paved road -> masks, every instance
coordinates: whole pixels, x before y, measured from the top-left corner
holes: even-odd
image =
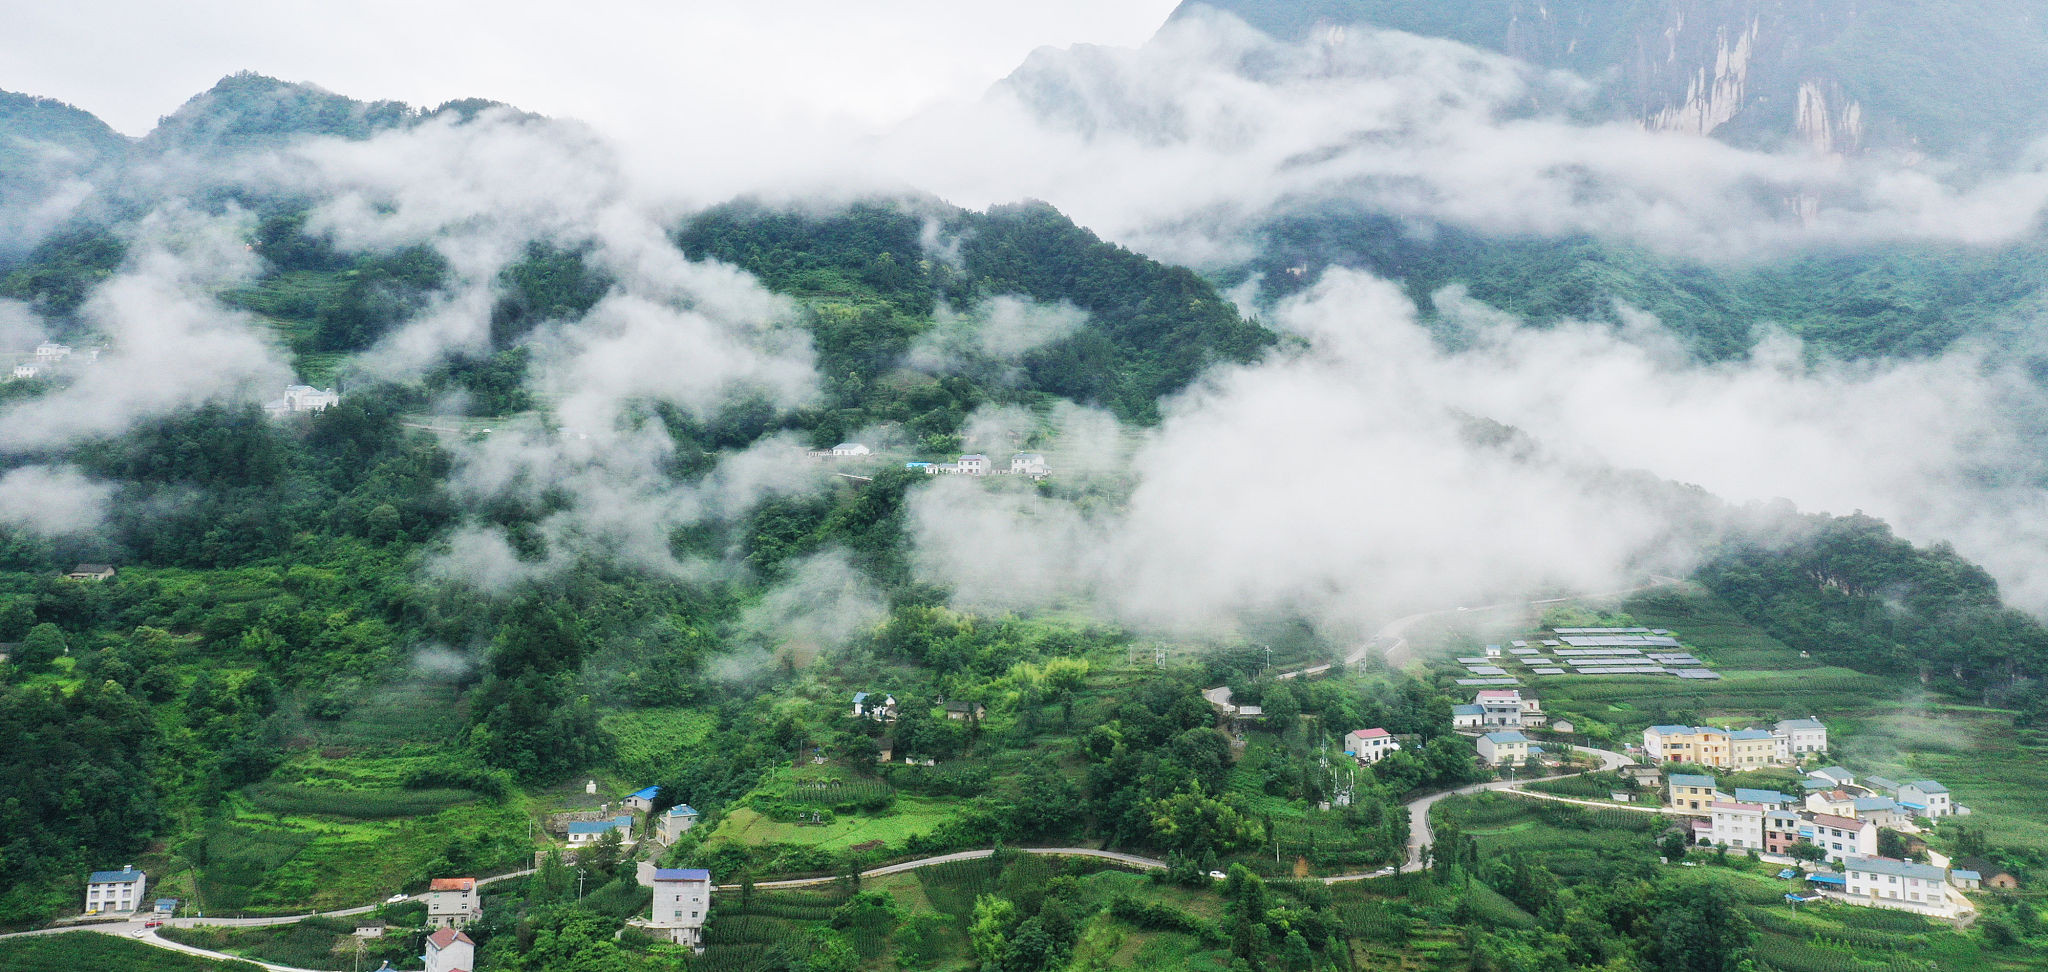
[[[1447,797],[1489,791],[1513,791],[1526,796],[1519,788],[1526,783],[1544,780],[1562,779],[1579,773],[1565,773],[1523,780],[1497,781],[1477,784],[1423,796],[1407,804],[1410,817],[1408,859],[1399,867],[1402,872],[1420,871],[1424,865],[1422,853],[1435,842],[1429,821],[1429,812],[1435,803]],[[1610,770],[1632,763],[1630,759],[1622,754],[1592,747],[1572,746],[1575,752],[1590,754],[1600,758],[1600,770]],[[1349,875],[1326,879],[1326,883],[1354,880],[1377,875]]]
[[[1357,664],[1375,649],[1383,649],[1390,668],[1405,665],[1412,655],[1405,631],[1416,622],[1435,616],[1531,607],[1574,600],[1622,596],[1681,582],[1675,578],[1653,576],[1650,584],[1619,591],[1424,612],[1398,618],[1383,626],[1369,641],[1346,656],[1347,664]],[[1491,790],[1515,790],[1520,795],[1600,806],[1623,806],[1519,791],[1520,782],[1497,781],[1426,795],[1409,802],[1410,836],[1407,861],[1397,869],[1403,873],[1422,869],[1421,852],[1434,841],[1427,815],[1435,803],[1448,796]],[[378,905],[299,915],[252,918],[176,918],[165,923],[179,928],[200,924],[247,927],[296,923],[310,917],[351,917],[371,913]],[[1019,848],[1019,852],[1052,856],[1078,856],[1107,860],[1142,869],[1164,869],[1164,861],[1129,854],[1086,848]],[[951,862],[989,857],[994,851],[985,849],[929,857],[861,871],[862,878],[883,876]],[[0,938],[82,931],[129,936],[144,930],[141,917],[133,921],[71,926],[0,935]],[[147,932],[137,940],[172,950],[221,959],[238,957],[182,945]],[[822,885],[838,880],[838,876],[757,882],[756,889],[790,888]],[[1599,756],[1605,771],[1631,762],[1621,754],[1575,745],[1574,750]],[[1323,882],[1330,884],[1384,877],[1397,871],[1392,867],[1372,872],[1326,877]],[[1289,679],[1326,672],[1332,665],[1324,664],[1279,673],[1275,678]],[[1202,692],[1213,704],[1227,704],[1230,694],[1226,686]],[[482,884],[532,874],[532,868],[478,880]],[[258,962],[261,966],[274,972],[308,972],[290,967]],[[445,432],[457,432],[406,422],[410,426]],[[724,885],[720,890],[739,890],[739,885]],[[1559,779],[1574,773],[1537,779]]]
[[[264,962],[187,945],[159,937],[153,929],[145,928],[145,921],[159,920],[150,915],[139,915],[129,921],[73,925],[0,935],[5,938],[80,932],[98,933],[131,938],[156,947],[217,960],[250,962],[272,972],[318,972],[295,967]],[[188,928],[200,925],[238,927],[254,927],[297,923],[312,917],[354,917],[374,911],[381,904],[297,915],[244,918],[180,918],[164,919],[162,924],[172,927]],[[534,873],[531,868],[478,879],[479,885],[526,876]]]
[[[1405,806],[1410,816],[1408,861],[1397,869],[1402,872],[1420,871],[1422,851],[1434,841],[1427,815],[1435,803],[1449,796],[1492,790],[1515,790],[1532,779],[1516,781],[1493,781],[1425,795],[1410,801]],[[1077,856],[1107,860],[1146,870],[1165,869],[1166,862],[1136,855],[1088,848],[1062,847],[1058,848],[1017,848],[1022,853],[1056,856]],[[927,857],[870,869],[859,873],[863,879],[890,875],[958,861],[982,859],[992,855],[992,849],[980,849]],[[819,886],[839,880],[839,876],[820,877],[760,882],[754,885],[757,890]],[[1574,751],[1598,756],[1601,770],[1611,770],[1632,762],[1622,754],[1591,747],[1573,746]],[[1371,872],[1324,877],[1324,883],[1331,884],[1380,878],[1396,873],[1396,868],[1389,867]],[[1545,780],[1567,778],[1576,772],[1535,778]],[[741,885],[721,885],[719,890],[732,891],[741,889]]]

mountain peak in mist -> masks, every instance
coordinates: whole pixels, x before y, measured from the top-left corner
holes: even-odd
[[[2048,121],[2048,92],[2034,78],[2048,58],[2048,21],[2029,0],[1971,0],[1939,5],[1909,0],[1361,0],[1183,0],[1168,22],[1212,12],[1226,13],[1278,39],[1341,42],[1342,28],[1370,25],[1456,41],[1583,76],[1601,85],[1606,113],[1656,129],[1701,133],[1747,147],[1774,148],[1793,143],[1836,154],[1881,150],[1993,159],[2013,153]]]
[[[143,141],[146,148],[228,151],[270,147],[304,137],[325,136],[359,140],[450,113],[465,123],[488,109],[507,108],[524,117],[538,117],[493,100],[478,98],[456,99],[428,111],[396,100],[363,101],[305,82],[290,82],[251,72],[240,72],[227,76],[162,119]]]

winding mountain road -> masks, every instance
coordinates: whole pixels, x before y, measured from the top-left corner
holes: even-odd
[[[1324,884],[1355,882],[1422,870],[1423,855],[1434,839],[1428,818],[1431,808],[1445,797],[1488,791],[1512,792],[1518,795],[1595,806],[1616,806],[1648,812],[1671,813],[1667,808],[1644,808],[1579,800],[1520,790],[1525,783],[1579,775],[1568,773],[1519,781],[1493,781],[1425,795],[1405,803],[1411,821],[1406,861],[1397,867],[1387,867],[1371,872],[1323,877]],[[1377,649],[1382,651],[1389,667],[1400,667],[1413,659],[1406,631],[1415,623],[1432,617],[1534,607],[1576,600],[1622,596],[1682,582],[1675,578],[1653,576],[1650,584],[1618,591],[1422,612],[1395,619],[1382,626],[1368,641],[1345,656],[1346,664],[1356,665]],[[131,921],[63,926],[1,935],[0,939],[81,931],[131,937],[150,945],[215,960],[250,962],[270,972],[316,972],[199,948],[161,938],[144,924],[151,916],[139,916]],[[162,924],[185,929],[199,924],[234,927],[256,927],[296,923],[314,917],[353,917],[373,912],[379,905],[373,905],[300,915],[247,918],[172,918]],[[1025,854],[1095,858],[1143,870],[1166,869],[1166,861],[1089,847],[1016,848]],[[860,878],[881,877],[954,862],[990,857],[993,848],[942,854],[860,871]],[[834,876],[756,882],[755,889],[797,888],[824,885],[840,879]],[[1599,756],[1602,770],[1611,770],[1632,762],[1620,753],[1574,745],[1573,751]],[[1328,672],[1331,663],[1282,672],[1276,679],[1291,679]],[[1227,686],[1203,692],[1211,702],[1222,706],[1230,700]],[[532,868],[479,879],[481,884],[530,875]],[[737,891],[741,885],[720,885],[718,890]]]
[[[69,925],[0,935],[0,939],[80,932],[91,932],[131,938],[152,946],[219,961],[248,962],[271,972],[319,972],[196,947],[162,938],[146,923],[159,920],[166,927],[192,928],[199,925],[237,927],[254,927],[293,924],[315,917],[331,918],[354,917],[370,913],[380,907],[380,903],[344,909],[295,915],[240,918],[216,918],[194,917],[159,919],[149,914],[139,914],[128,921]],[[526,876],[535,872],[530,868],[477,879],[479,885]]]

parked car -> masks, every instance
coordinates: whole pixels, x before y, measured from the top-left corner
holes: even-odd
[[[409,896],[404,893],[397,893],[386,899],[385,904],[390,904],[399,903],[407,900]]]

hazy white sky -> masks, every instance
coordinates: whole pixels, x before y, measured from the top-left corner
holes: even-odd
[[[505,0],[488,4],[442,0],[65,0],[0,0],[0,88],[59,98],[93,112],[124,133],[138,134],[224,74],[247,69],[364,98],[391,98],[429,106],[457,97],[488,97],[551,115],[578,118],[608,129],[647,124],[714,125],[765,115],[793,122],[837,113],[870,122],[894,121],[939,98],[972,98],[1039,46],[1083,43],[1134,45],[1153,33],[1177,0],[586,0],[576,3]]]

